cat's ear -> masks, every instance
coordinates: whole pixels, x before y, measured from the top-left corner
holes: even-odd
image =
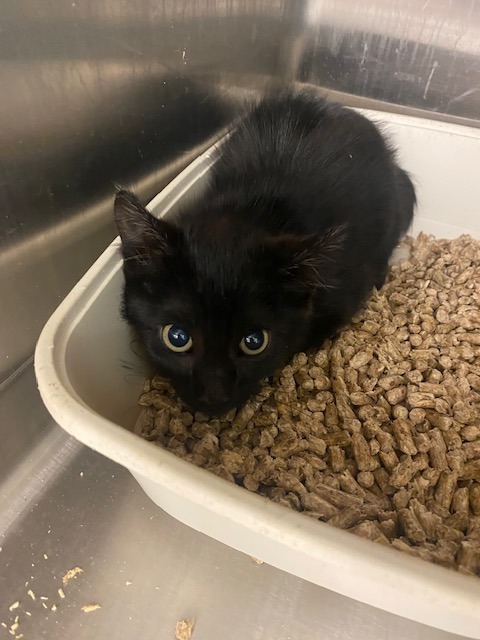
[[[337,287],[338,270],[341,263],[341,257],[345,247],[345,243],[348,233],[348,228],[345,224],[332,227],[322,233],[303,237],[293,236],[287,236],[279,239],[283,260],[283,264],[280,269],[281,273],[285,278],[288,286],[296,290],[306,290],[331,289]]]
[[[172,252],[175,230],[171,225],[154,217],[140,202],[134,194],[125,190],[120,190],[116,196],[114,206],[114,213],[116,225],[122,242],[122,253],[125,261],[144,266],[148,265],[153,260],[158,259]]]

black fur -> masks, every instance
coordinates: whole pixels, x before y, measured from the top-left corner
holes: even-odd
[[[125,282],[124,316],[138,331],[158,372],[170,378],[182,398],[194,408],[212,414],[243,403],[257,388],[259,381],[287,362],[295,352],[319,346],[355,313],[374,288],[383,284],[390,255],[412,220],[416,194],[408,176],[395,162],[394,154],[372,122],[353,111],[310,95],[288,93],[267,98],[245,116],[219,150],[219,157],[211,172],[209,187],[202,199],[187,207],[174,222],[154,219],[130,192],[120,191],[115,202],[115,215],[123,246]],[[194,339],[192,351],[180,355],[168,350],[161,339],[159,327],[175,322],[186,328]],[[243,335],[255,328],[271,331],[270,345],[258,356],[244,356],[238,346]]]

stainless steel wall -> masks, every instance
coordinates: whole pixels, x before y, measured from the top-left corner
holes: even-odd
[[[33,347],[43,324],[65,294],[115,235],[110,212],[115,181],[137,188],[145,199],[154,194],[197,153],[232,117],[245,97],[254,95],[271,81],[307,83],[328,90],[346,102],[480,124],[480,3],[475,0],[308,0],[120,0],[44,0],[4,1],[0,7],[0,304],[0,473],[5,474],[39,436],[49,421],[35,389],[32,367]]]

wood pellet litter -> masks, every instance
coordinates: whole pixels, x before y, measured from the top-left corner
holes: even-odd
[[[16,616],[15,620],[14,621],[11,625],[9,631],[10,634],[14,636],[15,636],[19,626],[19,616]]]
[[[83,569],[81,567],[77,566],[73,568],[69,570],[68,570],[62,578],[63,585],[67,585],[70,580],[71,580],[82,573],[83,573]]]
[[[184,619],[177,622],[175,628],[175,636],[176,640],[191,640],[193,632],[195,623],[195,619]]]
[[[28,610],[20,611],[24,601],[18,600],[10,604],[8,608],[10,612],[20,613],[15,616],[13,623],[0,622],[0,626],[6,629],[15,640],[20,640],[24,637],[24,633],[18,633],[21,622],[20,616],[24,614],[29,617],[32,617],[32,613]],[[43,595],[39,596],[34,593],[32,589],[28,589],[27,594],[32,600],[41,604],[42,608],[50,612],[56,613],[59,609],[56,603],[50,604],[50,597]],[[62,578],[63,584],[67,585],[69,581],[84,572],[82,568],[77,566],[67,571]],[[80,608],[82,612],[89,613],[101,608],[101,605],[97,603],[91,603]],[[66,594],[61,587],[56,590],[61,599],[66,599]],[[29,586],[29,581],[26,581],[25,587]],[[127,585],[132,583],[127,581]]]
[[[139,403],[145,408],[135,430],[143,437],[189,461],[284,506],[376,542],[467,574],[480,576],[480,243],[465,235],[450,242],[421,234],[417,240],[406,240],[411,256],[391,267],[388,280],[340,334],[315,354],[299,354],[241,409],[211,420],[199,413],[193,415],[178,400],[171,386],[158,376],[146,381]]]
[[[89,604],[82,607],[81,610],[86,613],[88,613],[92,612],[101,608],[101,605],[97,604],[99,603],[95,603],[93,604]]]

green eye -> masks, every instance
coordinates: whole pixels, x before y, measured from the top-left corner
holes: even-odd
[[[256,330],[245,335],[240,342],[240,348],[244,354],[251,356],[257,355],[263,352],[269,344],[270,338],[270,333],[266,330]]]
[[[167,348],[174,352],[181,353],[189,351],[193,345],[193,341],[189,333],[181,326],[174,324],[167,324],[161,330],[161,336]]]

